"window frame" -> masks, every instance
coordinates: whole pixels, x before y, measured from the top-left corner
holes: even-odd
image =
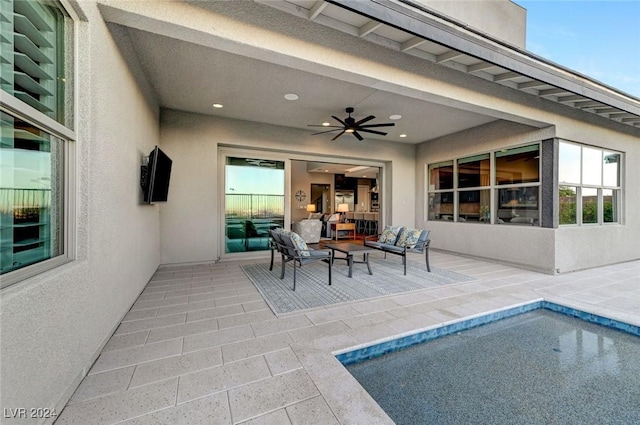
[[[491,150],[472,153],[461,156],[457,156],[452,159],[440,160],[430,163],[425,163],[425,186],[426,188],[424,221],[465,223],[486,224],[499,224],[497,214],[497,208],[498,194],[500,189],[506,189],[530,187],[538,187],[538,200],[537,217],[535,221],[534,227],[540,227],[541,216],[543,208],[542,189],[542,160],[538,161],[538,182],[531,182],[507,184],[497,184],[496,179],[496,153],[507,150],[520,148],[537,145],[540,157],[542,153],[542,141],[535,141]],[[478,191],[489,190],[490,214],[490,221],[472,221],[460,220],[459,214],[460,212],[459,197],[461,192]],[[458,180],[459,176],[459,172],[458,167],[459,161],[468,158],[481,156],[489,154],[489,184],[485,186],[468,187],[460,188]],[[445,192],[453,192],[453,220],[429,219],[429,201],[430,195]],[[430,190],[431,177],[430,166],[444,163],[453,161],[453,188],[449,189]]]
[[[77,163],[76,156],[78,96],[78,25],[79,19],[73,8],[66,0],[58,0],[57,5],[69,16],[73,30],[70,56],[74,58],[71,67],[74,83],[70,96],[69,103],[73,109],[72,113],[74,118],[68,127],[5,91],[0,88],[0,110],[32,125],[44,131],[61,140],[63,145],[62,149],[64,158],[62,167],[63,179],[62,190],[64,191],[62,200],[64,212],[62,221],[63,231],[62,241],[63,249],[60,255],[3,274],[0,280],[0,289],[4,289],[28,279],[52,270],[76,259],[76,175]]]
[[[558,171],[558,188],[565,186],[576,187],[576,223],[570,223],[562,224],[559,220],[559,208],[558,211],[558,227],[569,227],[584,226],[588,227],[620,225],[624,224],[623,197],[625,152],[604,147],[585,144],[563,139],[558,139],[558,153],[562,144],[574,146],[580,148],[580,168],[579,172],[580,178],[580,182],[565,182],[560,180],[560,174]],[[599,150],[601,155],[600,166],[600,184],[598,185],[583,183],[584,148]],[[605,153],[612,153],[617,154],[621,157],[618,168],[618,186],[604,185],[604,168],[603,168]],[[583,223],[583,189],[595,189],[597,192],[597,219],[595,223]],[[615,209],[616,208],[618,212],[616,221],[608,222],[604,220],[604,190],[611,190],[617,192]],[[560,156],[558,154],[558,170],[560,170]],[[555,195],[559,201],[559,189]]]

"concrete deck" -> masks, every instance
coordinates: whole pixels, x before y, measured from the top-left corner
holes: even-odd
[[[344,304],[276,317],[241,270],[237,261],[185,267],[161,267],[135,303],[62,413],[56,424],[125,424],[129,425],[174,424],[188,425],[203,424],[387,424],[393,423],[331,353],[416,331],[442,323],[542,298],[640,326],[640,261],[626,263],[557,276],[551,276],[493,263],[433,252],[430,264],[477,277],[477,281]],[[423,261],[418,253],[415,261]]]

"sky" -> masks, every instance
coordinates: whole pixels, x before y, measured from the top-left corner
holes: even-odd
[[[546,59],[571,69],[628,94],[640,98],[640,0],[513,0],[527,10],[527,24],[526,49]]]

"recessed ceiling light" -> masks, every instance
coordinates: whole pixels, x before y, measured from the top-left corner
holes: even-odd
[[[285,94],[284,97],[285,99],[290,101],[294,101],[299,99],[299,97],[297,94],[293,93],[287,93],[289,94]]]
[[[328,122],[324,122],[323,121],[322,126],[330,126],[330,123]]]
[[[325,170],[323,171],[328,172],[330,170]]]
[[[402,116],[398,114],[394,114],[389,116],[389,119],[394,120],[398,120],[402,118]]]
[[[364,175],[363,174],[363,178],[366,178],[368,176]]]
[[[405,134],[400,134],[399,137],[404,138],[408,136]]]
[[[213,106],[213,108],[223,108],[223,105],[219,103],[215,103],[211,106]]]

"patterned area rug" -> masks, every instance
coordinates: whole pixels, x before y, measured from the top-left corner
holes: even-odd
[[[400,258],[378,258],[371,253],[370,262],[373,275],[369,275],[365,264],[354,264],[353,278],[348,278],[348,267],[345,261],[336,261],[332,267],[332,285],[328,286],[328,265],[323,262],[315,262],[297,269],[296,292],[293,291],[293,271],[291,263],[286,264],[285,278],[280,280],[281,263],[276,260],[273,271],[269,271],[269,263],[241,265],[242,269],[257,288],[274,313],[279,314],[334,304],[436,287],[456,283],[472,281],[476,278],[448,270],[431,267],[432,273],[427,272],[425,264],[412,261],[407,262],[407,276],[403,275],[403,267]]]

